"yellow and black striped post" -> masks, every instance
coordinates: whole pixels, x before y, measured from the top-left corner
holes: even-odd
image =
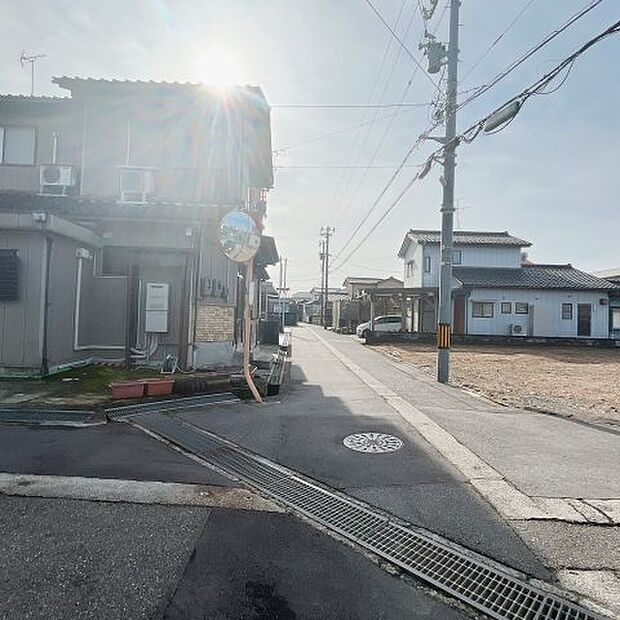
[[[449,349],[451,342],[451,328],[450,324],[444,324],[440,323],[438,326],[438,330],[437,334],[438,336],[438,349]]]

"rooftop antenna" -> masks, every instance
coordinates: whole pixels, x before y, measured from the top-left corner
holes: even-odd
[[[20,57],[20,64],[24,69],[28,63],[30,64],[31,76],[31,91],[30,95],[34,97],[35,89],[35,65],[36,61],[42,58],[46,57],[46,54],[40,54],[28,55],[25,50],[23,50]]]
[[[456,225],[456,229],[461,229],[461,213],[465,210],[472,208],[470,207],[462,207],[460,206],[461,200],[461,198],[457,198],[456,203],[457,203],[457,207],[455,209]]]

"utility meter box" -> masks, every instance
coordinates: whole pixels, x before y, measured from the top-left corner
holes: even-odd
[[[147,283],[146,290],[146,300],[145,309],[146,313],[145,322],[145,332],[164,333],[168,331],[169,295],[169,284],[165,283]]]

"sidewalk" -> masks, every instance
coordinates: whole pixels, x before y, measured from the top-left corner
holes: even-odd
[[[503,408],[455,388],[439,385],[426,375],[405,364],[395,362],[383,355],[364,347],[354,339],[312,329],[312,333],[352,372],[400,413],[436,449],[464,475],[467,480],[510,524],[519,535],[544,561],[566,586],[603,601],[620,611],[620,491],[620,434],[614,430],[591,426],[552,416]]]

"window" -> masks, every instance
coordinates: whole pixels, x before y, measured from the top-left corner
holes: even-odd
[[[461,265],[462,263],[462,250],[454,250],[453,253],[453,264],[456,265]]]
[[[529,307],[528,303],[522,302],[516,302],[515,305],[515,313],[518,314],[528,314],[529,312]]]
[[[620,308],[612,308],[612,329],[615,330],[620,330]]]
[[[424,259],[424,272],[426,273],[430,273],[431,271],[431,257],[429,256],[425,256]]]
[[[562,319],[567,320],[572,320],[573,318],[573,304],[571,303],[562,303],[562,308],[561,313]]]
[[[512,302],[502,302],[501,305],[501,313],[504,314],[511,314],[512,312]]]
[[[132,256],[131,249],[123,247],[107,246],[102,249],[101,256],[101,275],[112,276],[124,276],[128,275]]]
[[[410,261],[406,263],[406,276],[409,277],[413,275],[414,269],[414,261]]]
[[[0,301],[17,301],[19,290],[19,259],[17,250],[0,250]]]
[[[494,302],[473,302],[472,309],[472,316],[475,318],[493,318],[494,314]]]
[[[35,160],[35,127],[11,127],[7,126],[0,128],[0,163],[6,164],[23,165],[33,165]]]

